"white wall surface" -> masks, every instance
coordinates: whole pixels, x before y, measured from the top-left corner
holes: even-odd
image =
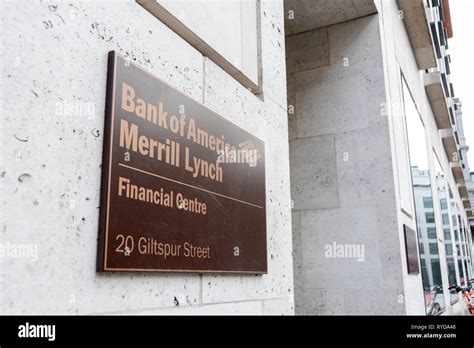
[[[159,0],[159,3],[226,59],[255,83],[258,84],[258,63],[257,40],[257,0]]]
[[[209,60],[202,56],[134,1],[94,1],[85,2],[31,1],[26,5],[19,1],[1,1],[1,20],[2,106],[0,122],[2,145],[0,152],[0,243],[31,244],[38,247],[38,259],[0,258],[0,314],[42,313],[96,313],[293,314],[293,281],[286,101],[286,78],[284,54],[283,3],[275,0],[261,1],[263,98],[253,95]],[[129,273],[99,274],[95,272],[98,228],[98,216],[107,62],[107,52],[115,50],[205,105],[264,140],[266,149],[266,167],[268,274],[263,276]],[[94,110],[90,113],[68,116],[56,114],[57,104],[66,102],[79,107],[93,103]]]

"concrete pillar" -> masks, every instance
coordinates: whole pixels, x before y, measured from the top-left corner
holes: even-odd
[[[405,304],[398,298],[403,297],[403,281],[391,155],[391,149],[388,120],[381,111],[385,101],[384,73],[378,15],[372,15],[287,38],[288,104],[295,106],[295,113],[289,115],[290,166],[293,211],[295,299],[296,314],[405,314]]]

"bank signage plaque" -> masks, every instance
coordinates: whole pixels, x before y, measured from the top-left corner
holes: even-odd
[[[112,51],[109,55],[102,174],[97,271],[153,271],[267,273],[264,143],[259,139]]]

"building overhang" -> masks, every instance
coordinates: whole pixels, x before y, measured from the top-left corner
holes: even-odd
[[[442,129],[451,127],[451,122],[445,93],[443,85],[441,73],[439,72],[430,72],[424,74],[424,82],[425,90],[429,100],[435,119],[438,129]]]
[[[455,136],[454,132],[452,128],[445,128],[447,129],[442,129],[439,131],[445,151],[449,161],[452,162],[459,162],[459,154]]]
[[[459,193],[461,197],[461,199],[468,199],[468,192],[466,186],[462,184],[458,184],[458,187]]]
[[[285,25],[285,36],[294,35],[345,22],[377,13],[377,9],[373,0],[357,0],[345,1],[323,0],[285,0],[283,3],[286,16]],[[291,15],[299,19],[293,20],[289,19]]]
[[[423,0],[397,0],[399,9],[402,11],[404,24],[412,47],[419,70],[429,69],[437,66],[437,62],[426,13],[425,5]]]
[[[455,179],[456,183],[458,183],[462,184],[465,182],[464,177],[464,173],[460,162],[458,161],[454,162],[454,161],[449,163],[453,176]]]
[[[467,213],[469,210],[469,213],[471,208],[470,201],[468,199],[463,199],[463,205],[466,210]]]

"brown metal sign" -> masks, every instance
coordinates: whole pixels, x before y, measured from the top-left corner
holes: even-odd
[[[407,266],[408,274],[419,274],[419,258],[417,246],[417,236],[415,231],[406,225],[403,225],[404,229],[405,245],[407,262]]]
[[[153,271],[267,273],[264,143],[254,136],[112,51],[109,55],[101,192],[98,255],[98,271]]]

